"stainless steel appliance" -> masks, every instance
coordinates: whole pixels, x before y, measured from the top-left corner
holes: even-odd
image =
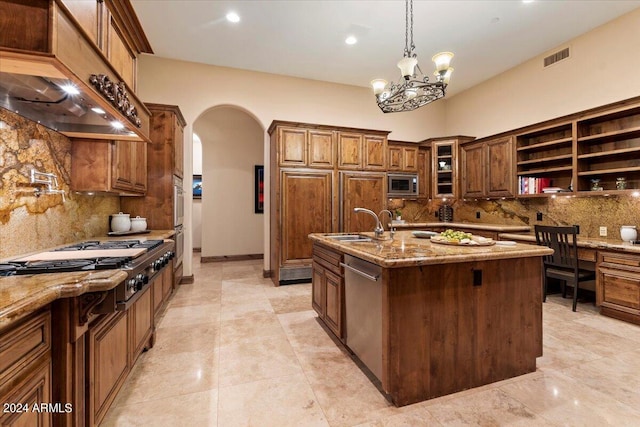
[[[173,177],[174,195],[174,212],[173,219],[174,217],[175,241],[175,259],[176,257],[175,267],[178,267],[182,263],[184,247],[184,232],[183,228],[184,212],[184,198],[183,183],[182,179],[174,175]]]
[[[86,241],[47,252],[37,254],[0,264],[0,276],[24,275],[48,273],[117,269],[125,271],[127,275],[126,279],[114,289],[116,308],[123,311],[136,300],[136,296],[140,291],[144,290],[153,279],[169,262],[174,256],[174,244],[171,240],[130,240]],[[129,249],[138,249],[135,256],[119,256]]]
[[[382,290],[381,277],[382,271],[381,267],[349,255],[345,255],[344,263],[340,263],[344,267],[345,289],[346,321],[346,344],[378,379],[382,379]]]
[[[388,184],[387,191],[387,197],[397,197],[410,198],[418,196],[419,187],[418,176],[417,174],[409,174],[391,173],[387,175]]]

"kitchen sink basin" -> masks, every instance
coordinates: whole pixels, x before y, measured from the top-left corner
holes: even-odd
[[[355,234],[342,234],[340,235],[327,235],[328,238],[344,242],[362,242],[371,241],[372,239],[366,236]]]

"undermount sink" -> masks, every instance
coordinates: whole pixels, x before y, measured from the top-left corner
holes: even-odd
[[[327,235],[326,237],[330,238],[331,239],[346,242],[354,242],[361,241],[359,242],[371,241],[372,239],[366,236],[355,234],[342,234],[340,235]]]

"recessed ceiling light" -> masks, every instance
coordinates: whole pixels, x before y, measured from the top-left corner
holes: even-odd
[[[96,113],[102,115],[107,113],[102,109],[98,107],[94,107],[90,109]]]
[[[353,45],[357,43],[357,39],[355,36],[351,35],[345,39],[345,43],[349,45]]]
[[[533,0],[522,0],[523,3],[532,3],[535,1]]]
[[[226,18],[229,22],[236,23],[240,21],[240,16],[235,12],[229,12],[228,14],[227,12]]]

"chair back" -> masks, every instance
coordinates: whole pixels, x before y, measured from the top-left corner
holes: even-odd
[[[535,225],[535,230],[537,245],[546,246],[554,250],[553,254],[545,256],[543,259],[545,266],[551,266],[569,270],[578,270],[577,242],[576,238],[577,234],[577,226],[547,226]]]

